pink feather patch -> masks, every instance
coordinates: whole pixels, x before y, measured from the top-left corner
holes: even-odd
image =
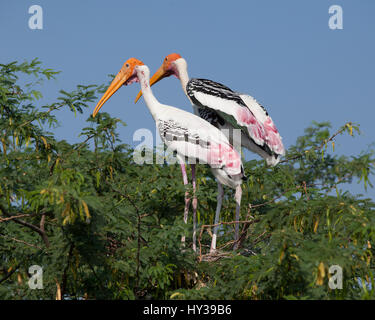
[[[279,154],[284,154],[285,152],[283,144],[281,140],[281,138],[276,127],[272,121],[270,117],[269,116],[265,122],[264,121],[264,125],[266,136],[266,140],[269,145],[270,145],[272,150]]]
[[[231,146],[227,144],[217,144],[211,142],[210,149],[207,160],[209,164],[213,166],[217,166],[221,167],[223,165],[231,170],[231,174],[237,174],[241,172],[241,160],[240,156],[236,150]]]
[[[261,143],[266,140],[266,136],[264,126],[258,121],[250,110],[246,108],[239,108],[237,112],[237,117],[239,122],[246,125],[251,136],[256,142]]]

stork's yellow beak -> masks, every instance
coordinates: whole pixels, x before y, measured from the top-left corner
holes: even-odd
[[[154,84],[158,82],[163,79],[163,78],[167,76],[167,71],[166,73],[165,69],[163,64],[155,73],[151,78],[150,81],[150,87]],[[140,90],[135,100],[135,104],[139,100],[142,95],[142,91]]]
[[[125,62],[123,66],[114,79],[96,106],[93,112],[92,116],[95,117],[98,112],[107,100],[124,84],[132,77],[136,76],[135,73],[135,67],[138,65],[143,65],[143,62],[135,58],[130,58]]]

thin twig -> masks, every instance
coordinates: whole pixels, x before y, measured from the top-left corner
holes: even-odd
[[[21,264],[20,262],[16,267],[14,267],[10,272],[6,272],[8,273],[1,279],[0,280],[0,284],[5,281],[9,278],[17,271]]]
[[[15,237],[11,237],[6,235],[0,234],[0,236],[3,236],[1,237],[7,238],[16,242],[24,244],[28,246],[36,248],[42,250],[42,248],[38,246],[34,245],[22,240],[14,238]]]
[[[60,104],[52,106],[46,111],[42,113],[48,114],[53,111],[56,110],[57,110],[62,107],[65,106],[65,103],[60,103]],[[38,119],[40,115],[38,113],[38,116],[21,124],[20,126],[19,124],[19,128],[23,127],[23,126],[27,125],[32,122],[37,120]]]
[[[321,145],[315,147],[300,153],[300,154],[293,156],[289,158],[284,159],[278,163],[283,163],[287,162],[291,160],[295,160],[303,157],[307,153],[311,151],[317,151],[322,149],[327,143],[331,141],[338,135],[345,131],[347,126],[351,126],[352,124],[351,122],[347,122],[341,129],[336,132],[329,138],[321,143]]]
[[[19,215],[7,217],[8,218],[1,218],[0,216],[0,222],[10,221],[11,220],[24,217],[28,217],[32,215],[29,214],[19,214]]]

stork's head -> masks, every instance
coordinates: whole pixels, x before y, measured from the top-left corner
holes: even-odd
[[[139,82],[137,74],[137,66],[145,65],[141,61],[135,58],[129,58],[124,64],[116,76],[113,80],[108,88],[96,106],[93,112],[93,117],[95,117],[99,110],[110,97],[123,85],[128,85],[134,82]]]
[[[161,66],[150,79],[150,86],[158,82],[164,78],[173,75],[179,78],[179,66],[183,64],[186,66],[186,62],[180,55],[176,53],[171,53],[173,54],[170,54],[165,57]],[[137,96],[135,102],[136,103],[142,95],[142,91],[140,91]]]

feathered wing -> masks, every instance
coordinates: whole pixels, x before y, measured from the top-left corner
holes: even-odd
[[[250,95],[240,94],[241,99],[244,101],[247,107],[257,119],[260,123],[261,122],[264,128],[265,134],[266,143],[274,153],[281,156],[285,155],[285,150],[282,141],[282,139],[274,123],[265,108],[260,104]]]
[[[157,120],[157,125],[159,133],[163,141],[171,151],[175,151],[181,156],[186,158],[190,161],[196,161],[210,165],[211,168],[222,169],[230,176],[243,175],[243,171],[241,158],[237,151],[232,147],[226,137],[217,129],[204,120],[187,112],[181,121],[175,119],[182,119],[181,117],[168,116],[167,114]]]
[[[191,79],[187,85],[187,93],[192,102],[202,109],[201,110],[208,109],[234,128],[239,129],[256,145],[260,147],[265,152],[270,156],[276,158],[270,163],[275,164],[278,162],[278,156],[285,153],[281,138],[271,119],[264,108],[250,96],[237,93],[233,91],[229,88],[219,83],[204,79]]]

